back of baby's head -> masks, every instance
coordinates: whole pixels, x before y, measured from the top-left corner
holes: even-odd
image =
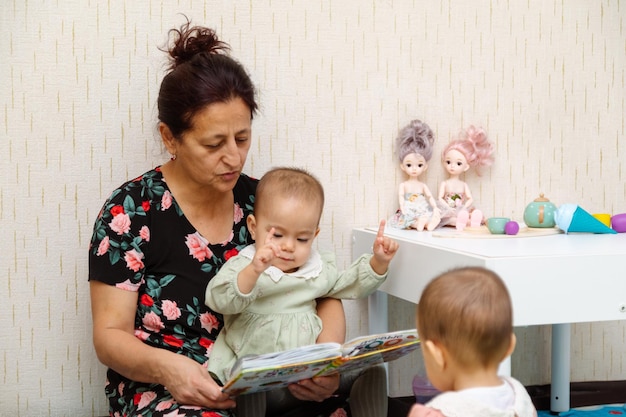
[[[437,277],[428,284],[422,293],[417,309],[417,324],[421,340],[432,340],[440,343],[462,364],[466,366],[480,365],[485,366],[499,362],[504,359],[510,345],[513,330],[512,321],[512,308],[509,294],[501,278],[495,272],[479,267],[468,267],[449,271]]]
[[[255,199],[255,206],[254,210],[256,214],[263,206],[274,200],[282,198],[295,198],[304,202],[317,205],[319,208],[320,217],[322,212],[324,203],[324,193],[323,186],[312,174],[301,168],[291,167],[280,167],[272,169],[262,176],[258,184]]]

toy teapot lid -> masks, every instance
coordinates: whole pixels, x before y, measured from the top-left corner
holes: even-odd
[[[547,202],[551,201],[549,199],[544,197],[544,193],[540,193],[539,197],[535,199],[534,198],[534,202]]]

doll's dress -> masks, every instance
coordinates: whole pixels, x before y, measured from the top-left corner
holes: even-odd
[[[444,198],[446,205],[438,201],[438,207],[441,212],[441,220],[438,226],[445,226],[451,223],[452,219],[456,218],[459,212],[465,209],[471,212],[475,207],[465,208],[466,197],[464,193],[448,193],[450,192],[444,194]]]
[[[431,206],[423,193],[404,193],[404,205],[406,214],[403,214],[400,209],[390,218],[388,222],[391,227],[402,229],[409,229],[418,218],[426,217],[430,219],[433,212]]]

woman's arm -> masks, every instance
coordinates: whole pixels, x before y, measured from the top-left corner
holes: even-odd
[[[222,393],[220,388],[209,375],[207,370],[198,363],[187,357],[166,350],[148,346],[134,336],[134,322],[137,306],[137,293],[121,289],[96,281],[90,281],[90,289],[93,324],[93,342],[98,358],[102,363],[128,378],[136,381],[161,384],[166,386],[178,403],[220,409],[235,407],[235,402]]]
[[[322,330],[316,341],[318,343],[332,342],[341,343],[345,342],[346,332],[346,323],[345,314],[341,300],[332,298],[323,298],[317,300],[317,313],[322,321]]]

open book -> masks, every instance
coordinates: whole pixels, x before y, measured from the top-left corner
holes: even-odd
[[[248,356],[239,359],[234,365],[231,371],[230,377],[223,387],[224,392],[234,395],[265,391],[280,388],[301,380],[329,374],[336,372],[344,372],[369,367],[379,363],[392,361],[405,355],[419,347],[419,340],[416,329],[412,329],[358,337],[343,344],[335,343],[327,343],[304,346],[280,352]]]

